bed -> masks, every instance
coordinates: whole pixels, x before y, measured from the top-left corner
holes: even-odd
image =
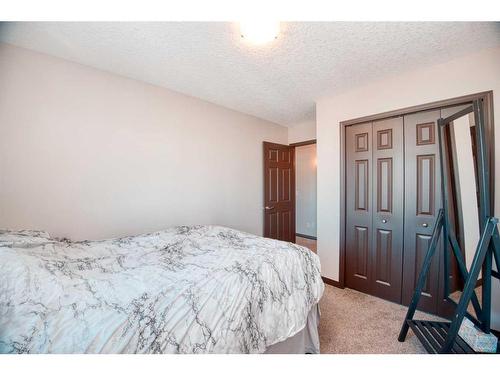
[[[107,240],[74,242],[66,239],[53,239],[43,231],[0,231],[0,353],[291,353],[319,353],[318,323],[319,319],[318,303],[324,290],[318,257],[308,249],[291,243],[268,239],[220,226],[180,226],[149,234]]]

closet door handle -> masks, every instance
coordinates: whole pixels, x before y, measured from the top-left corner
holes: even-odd
[[[423,223],[422,225],[425,229],[426,227],[427,229],[428,225],[427,223]]]
[[[387,223],[387,220],[386,219],[382,219],[382,223],[385,223],[383,224]]]
[[[266,211],[267,210],[271,210],[274,209],[274,206],[268,207],[270,206],[265,206]]]

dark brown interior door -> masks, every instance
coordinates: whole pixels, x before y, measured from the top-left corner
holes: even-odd
[[[270,238],[291,242],[295,242],[295,168],[294,147],[286,145],[264,142],[263,148],[264,160],[264,236]]]
[[[404,239],[405,243],[403,275],[403,304],[409,305],[422,264],[427,251],[438,211],[441,207],[441,191],[439,151],[437,128],[437,121],[440,117],[440,110],[433,110],[404,116],[405,138],[405,204]],[[418,308],[433,313],[437,313],[438,301],[439,271],[439,257],[434,257],[420,300]],[[438,246],[438,252],[442,255],[442,240]]]

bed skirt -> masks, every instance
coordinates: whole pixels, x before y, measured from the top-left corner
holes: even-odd
[[[264,354],[320,354],[320,349],[319,334],[318,330],[320,313],[318,304],[315,304],[309,313],[305,327],[295,335],[283,341],[270,346],[266,350]]]

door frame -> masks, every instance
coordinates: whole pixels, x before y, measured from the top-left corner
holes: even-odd
[[[495,156],[494,133],[493,100],[493,90],[442,100],[385,112],[373,115],[365,116],[340,122],[341,139],[340,158],[341,167],[340,172],[341,189],[340,190],[340,241],[339,274],[339,287],[345,288],[346,231],[346,181],[345,168],[346,158],[345,135],[346,127],[362,123],[375,121],[389,118],[402,116],[418,112],[471,103],[474,99],[484,99],[485,123],[485,132],[486,144],[490,160],[489,171],[491,198],[490,204],[492,212],[494,212],[494,203],[495,193],[494,188],[495,174]]]
[[[299,142],[289,144],[289,146],[294,147],[306,146],[307,145],[316,144],[317,142],[317,140],[316,139],[312,139],[310,140]]]
[[[294,148],[295,150],[297,147],[315,144],[317,143],[317,139],[310,139],[312,140],[303,141],[289,144],[289,146]],[[296,189],[296,166],[295,159],[293,164],[294,172],[294,179],[295,177],[294,185]],[[295,219],[296,221],[296,195],[293,204],[294,213]],[[294,152],[294,158],[296,158],[296,152]],[[316,233],[316,238],[313,239],[317,241],[317,235]],[[297,237],[297,233],[295,233],[295,237]],[[317,205],[317,198],[316,200],[316,207]],[[316,219],[316,226],[317,224],[317,217]],[[317,150],[316,153],[317,155]]]

